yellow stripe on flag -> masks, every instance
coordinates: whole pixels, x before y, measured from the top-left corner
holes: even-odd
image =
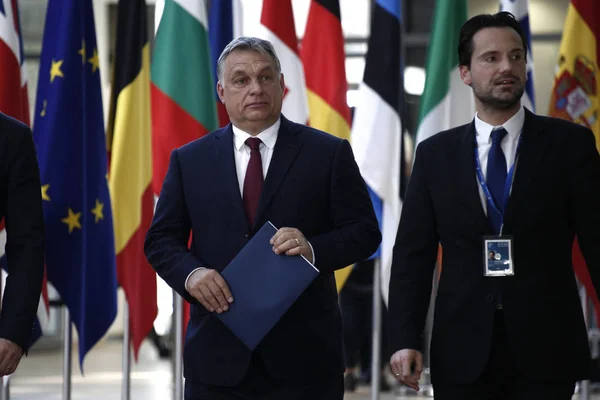
[[[350,127],[344,118],[333,108],[318,95],[314,92],[308,89],[307,92],[310,114],[310,126],[338,137],[349,140],[350,136]]]
[[[310,125],[315,128],[326,132],[343,139],[349,139],[350,135],[350,128],[348,124],[342,116],[319,96],[311,90],[307,90],[308,99],[310,114]],[[340,291],[347,280],[352,270],[353,266],[349,266],[335,271],[336,284],[338,292]]]
[[[597,39],[593,32],[577,9],[571,3],[567,12],[559,54],[558,66],[555,83],[551,97],[549,115],[578,123],[588,127],[594,132],[598,149],[600,150],[600,120],[599,116],[600,108],[600,79],[597,50]]]
[[[142,67],[140,72],[131,83],[124,88],[118,95],[116,105],[114,127],[114,138],[112,144],[109,185],[113,210],[116,250],[117,254],[121,252],[129,240],[139,228],[142,216],[141,201],[142,196],[152,182],[151,137],[150,102],[149,43],[142,49]]]

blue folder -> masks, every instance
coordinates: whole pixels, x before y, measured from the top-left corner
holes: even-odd
[[[223,271],[222,275],[226,281],[232,293],[234,300],[228,311],[216,315],[250,350],[254,349],[281,317],[318,275],[319,271],[302,256],[288,256],[284,254],[277,255],[273,252],[270,240],[277,230],[273,224],[267,221]]]

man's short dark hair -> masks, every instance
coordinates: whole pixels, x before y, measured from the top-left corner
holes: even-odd
[[[518,33],[521,38],[525,55],[525,61],[527,58],[527,39],[521,27],[513,14],[506,12],[500,12],[495,14],[482,14],[473,17],[464,23],[460,32],[458,48],[459,65],[464,65],[470,67],[472,55],[474,50],[473,37],[479,30],[492,27],[508,27],[513,29]]]

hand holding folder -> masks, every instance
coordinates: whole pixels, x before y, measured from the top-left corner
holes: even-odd
[[[223,271],[221,274],[226,281],[235,300],[230,306],[229,311],[216,315],[249,349],[253,350],[274,325],[318,275],[319,271],[302,256],[296,256],[278,255],[273,252],[270,239],[278,230],[268,221],[254,236]]]

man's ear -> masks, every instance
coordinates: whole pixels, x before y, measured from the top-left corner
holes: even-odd
[[[224,93],[224,89],[220,82],[221,81],[218,81],[216,87],[217,92],[220,100],[223,104],[225,104]]]
[[[460,65],[459,68],[461,78],[464,84],[468,86],[471,86],[472,82],[471,72],[469,67],[465,65]]]

